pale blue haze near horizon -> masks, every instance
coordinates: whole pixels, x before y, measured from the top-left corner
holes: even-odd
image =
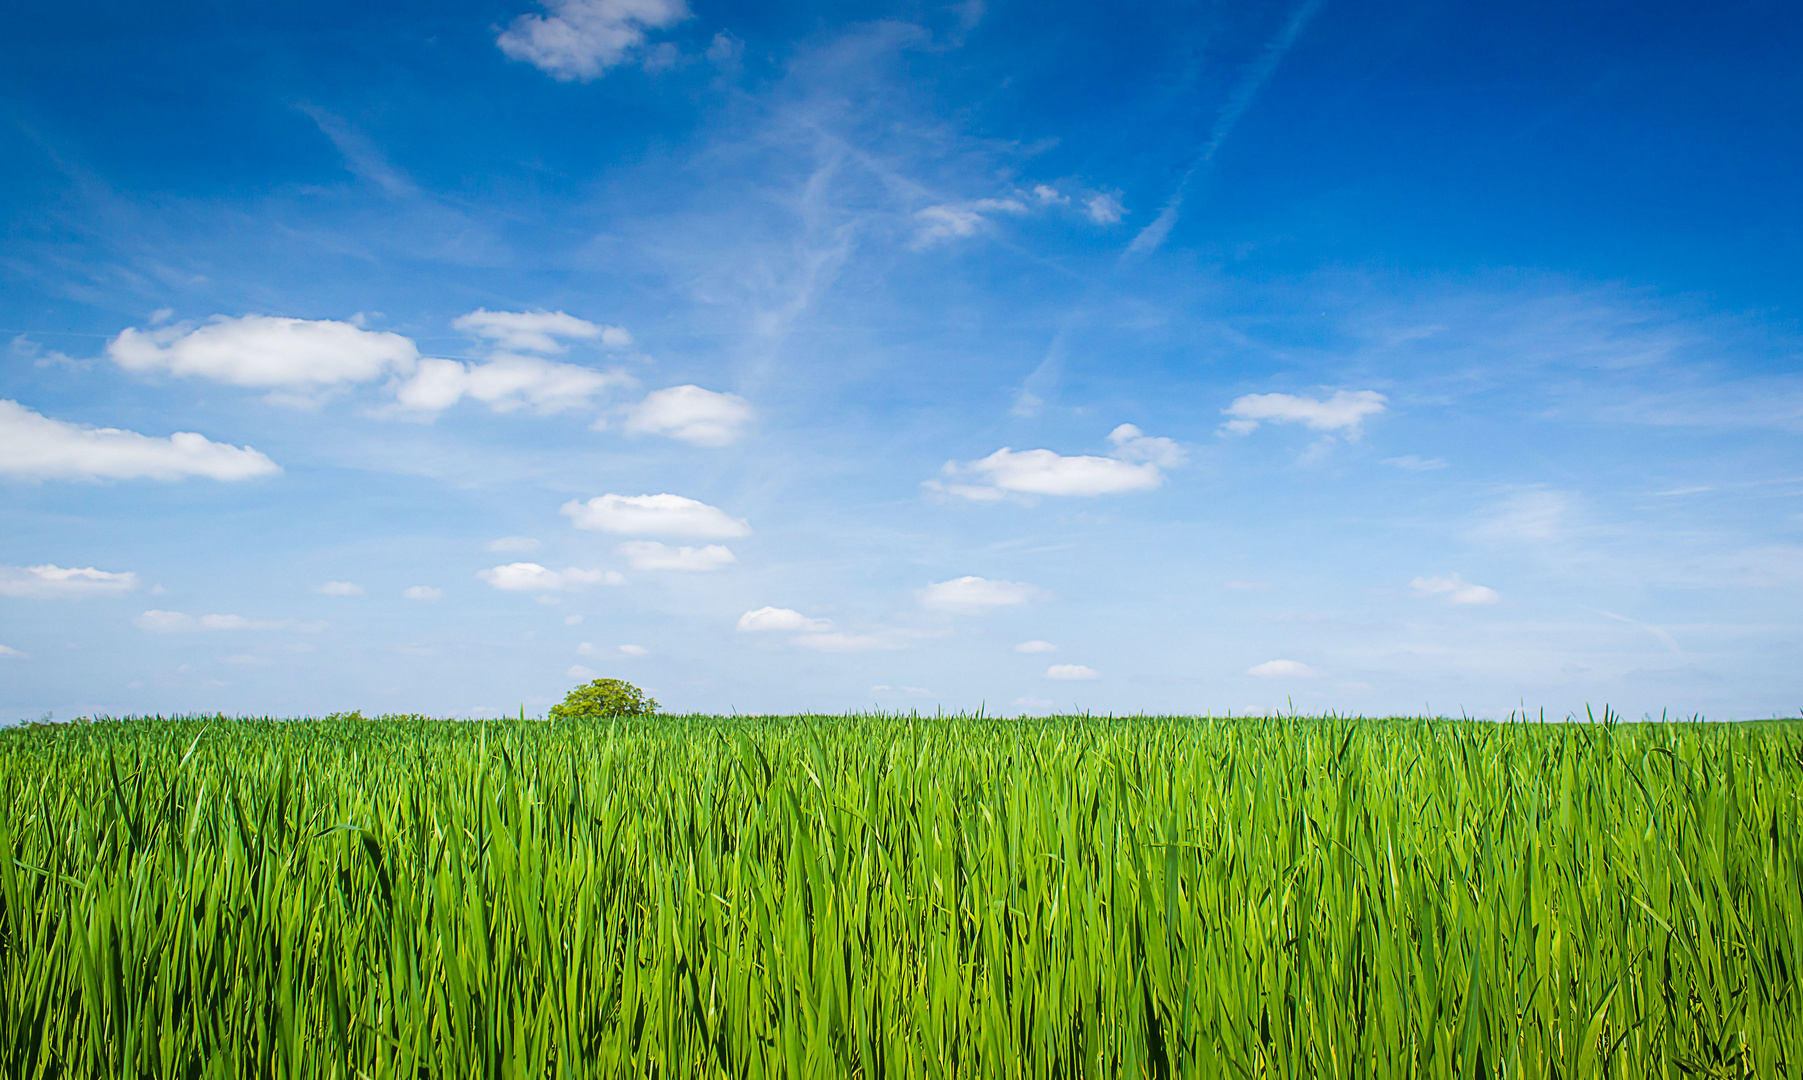
[[[580,680],[621,676],[680,712],[901,710],[1422,713],[1765,717],[1803,708],[1803,64],[1803,16],[1794,5],[1297,3],[751,5],[669,0],[124,5],[81,1],[9,11],[0,57],[0,721],[101,713],[541,713]]]

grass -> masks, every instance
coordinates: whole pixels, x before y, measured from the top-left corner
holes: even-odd
[[[1442,720],[1114,718],[932,719],[873,716],[556,722],[137,720],[0,732],[0,1064],[8,1077],[1442,1077],[1803,1076],[1803,860],[1803,724],[1503,724]]]

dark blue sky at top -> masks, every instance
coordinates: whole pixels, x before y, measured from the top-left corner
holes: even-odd
[[[1795,191],[1803,188],[1803,89],[1798,8],[1784,4],[1378,4],[1335,0],[1325,5],[1188,201],[1176,238],[1213,261],[1254,274],[1336,264],[1468,269],[1473,263],[1563,269],[1692,292],[1794,318],[1803,232]],[[344,164],[302,107],[317,106],[354,124],[417,183],[455,198],[502,199],[519,212],[522,229],[591,192],[597,171],[669,151],[693,127],[744,105],[707,70],[620,71],[586,86],[561,85],[495,51],[492,33],[516,12],[510,4],[70,4],[17,8],[0,53],[6,110],[0,150],[10,162],[0,192],[12,237],[52,241],[82,226],[84,210],[56,197],[73,169],[144,199],[236,199],[341,182]],[[1290,12],[1275,4],[1038,5],[995,3],[960,48],[918,48],[904,55],[913,93],[953,111],[971,132],[1010,143],[1056,142],[1034,156],[1040,172],[1104,178],[1122,188],[1128,206],[1152,213],[1194,157],[1241,69]],[[719,27],[741,40],[748,86],[780,77],[794,43],[847,21],[843,5],[696,5],[697,16],[665,37],[696,52]],[[858,17],[917,21],[944,43],[962,41],[956,12],[917,5],[869,6]]]

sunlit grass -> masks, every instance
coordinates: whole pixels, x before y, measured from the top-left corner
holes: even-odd
[[[1803,870],[1796,826],[1803,808],[1803,724],[1501,724],[1440,720],[891,717],[873,716],[555,722],[142,720],[0,732],[0,1063],[7,1076],[666,1077],[1297,1076],[1798,1076],[1803,1067]]]

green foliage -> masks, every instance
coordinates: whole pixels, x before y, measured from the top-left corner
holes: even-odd
[[[112,1077],[703,1078],[1255,1077],[1803,1078],[1803,724],[1504,724],[1435,720],[1117,718],[659,717],[558,722],[139,720],[0,731],[0,1076],[30,1080]]]
[[[638,687],[622,680],[602,678],[572,690],[560,704],[552,707],[549,713],[550,720],[568,720],[589,717],[641,717],[655,713],[659,703],[647,697]]]

